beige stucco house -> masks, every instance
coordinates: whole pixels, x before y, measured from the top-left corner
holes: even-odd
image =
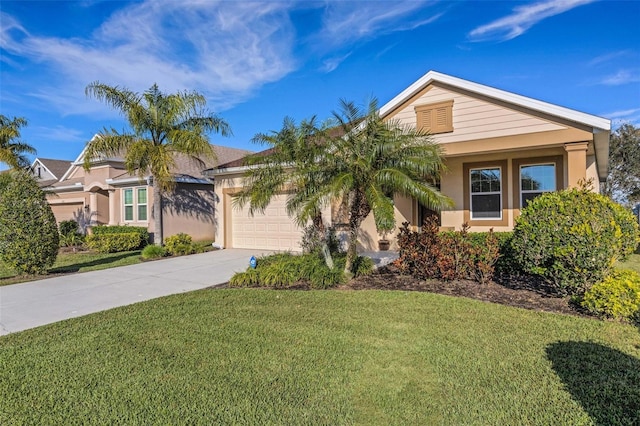
[[[143,226],[148,228],[152,236],[154,230],[153,197],[150,177],[140,178],[127,172],[122,158],[107,158],[94,161],[89,172],[83,169],[84,151],[73,161],[67,161],[35,158],[31,170],[39,179],[58,222],[83,217],[93,224]],[[165,237],[182,232],[189,234],[196,240],[213,240],[215,233],[215,215],[216,195],[213,189],[212,181],[202,174],[203,167],[185,156],[177,156],[176,165],[173,171],[176,183],[175,190],[163,197],[163,229]],[[250,151],[214,145],[218,163],[228,162],[246,156]],[[210,161],[205,167],[214,165]]]
[[[430,71],[382,107],[379,112],[383,118],[426,129],[444,149],[447,170],[440,179],[441,191],[455,202],[454,208],[440,213],[441,227],[458,229],[466,221],[471,227],[471,231],[510,230],[523,205],[540,193],[577,186],[581,180],[591,180],[596,192],[607,175],[610,120],[436,72]],[[207,173],[215,179],[216,203],[216,240],[227,247],[269,249],[298,251],[301,232],[285,212],[286,193],[275,198],[264,215],[249,216],[247,210],[234,209],[231,202],[233,193],[241,187],[245,168],[240,160],[221,165]],[[426,215],[433,214],[412,199],[395,198],[397,224],[407,221],[413,226],[420,226]],[[369,216],[362,225],[360,242],[362,250],[377,250],[378,237],[373,219]],[[331,209],[327,207],[326,218],[333,217]]]

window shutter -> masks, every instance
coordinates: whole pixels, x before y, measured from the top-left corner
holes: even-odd
[[[421,105],[415,107],[416,117],[416,125],[418,129],[430,132],[432,134],[451,132],[453,131],[452,108],[453,104],[453,100],[434,104]]]

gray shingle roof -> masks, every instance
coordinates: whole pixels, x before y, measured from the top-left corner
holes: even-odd
[[[47,159],[38,157],[38,160],[59,180],[65,173],[71,165],[71,161],[69,160]]]

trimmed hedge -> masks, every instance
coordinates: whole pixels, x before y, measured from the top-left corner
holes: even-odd
[[[141,234],[136,232],[130,232],[126,233],[114,233],[94,234],[86,237],[86,244],[91,249],[103,253],[112,253],[116,252],[129,251],[137,249],[142,245]]]
[[[117,234],[134,233],[138,234],[140,239],[140,245],[133,249],[141,248],[145,246],[149,243],[149,233],[147,228],[145,227],[122,225],[99,225],[92,228],[93,235]]]

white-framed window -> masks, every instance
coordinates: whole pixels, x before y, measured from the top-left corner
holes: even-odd
[[[474,168],[470,169],[470,205],[471,219],[476,220],[489,220],[502,219],[502,172],[501,167],[489,167],[485,168]]]
[[[123,216],[125,222],[143,222],[148,220],[148,208],[147,187],[137,187],[133,188],[123,188]]]
[[[557,186],[556,179],[556,167],[555,163],[520,165],[520,175],[519,179],[520,185],[520,204],[523,209],[531,200],[542,193],[547,192],[555,191]]]

